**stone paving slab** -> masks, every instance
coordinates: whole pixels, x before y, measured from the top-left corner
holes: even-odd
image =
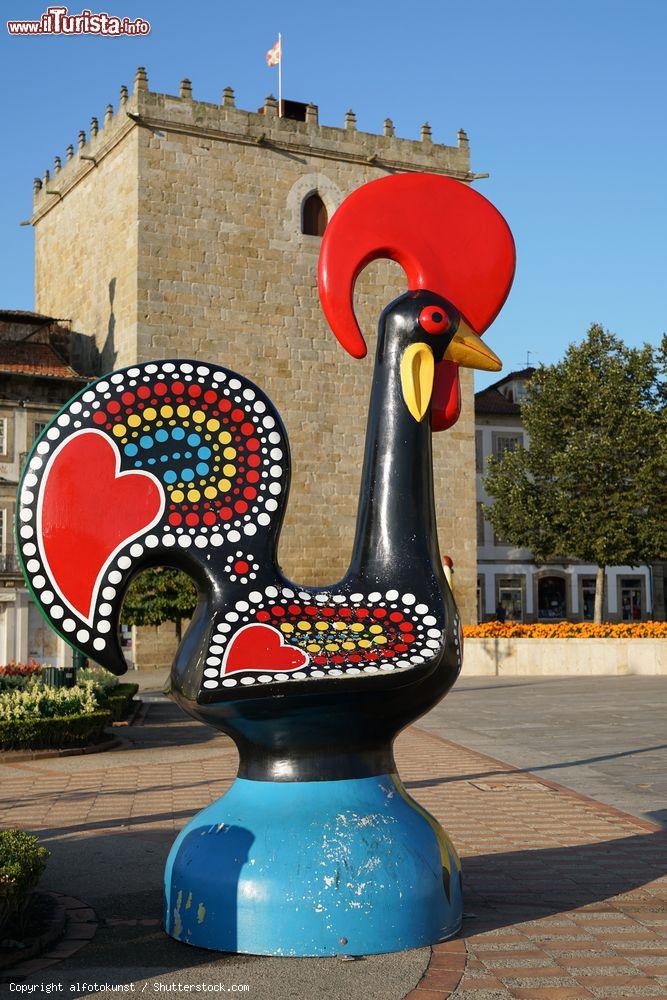
[[[444,700],[418,723],[421,727],[483,753],[488,754],[667,827],[667,677],[640,676],[602,677],[463,677]]]
[[[299,1000],[314,997],[390,1000],[442,1000],[454,990],[457,1000],[576,1000],[580,998],[667,997],[667,907],[665,903],[666,836],[656,825],[615,810],[414,727],[399,737],[396,756],[407,789],[444,824],[463,855],[466,899],[465,940],[450,942],[430,955],[428,949],[360,961],[263,959],[250,956],[217,956],[173,942],[160,931],[162,868],[173,837],[194,812],[225,791],[235,774],[237,758],[230,741],[184,719],[173,705],[153,702],[142,726],[125,729],[123,739],[128,749],[94,756],[0,765],[0,822],[39,832],[52,853],[44,887],[72,893],[94,909],[101,923],[93,942],[57,967],[29,978],[29,983],[145,983],[160,982],[248,984],[251,1000]],[[81,987],[69,996],[95,995],[96,991]],[[459,985],[463,956],[468,961]]]

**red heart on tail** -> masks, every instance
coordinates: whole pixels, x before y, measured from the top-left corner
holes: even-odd
[[[152,475],[142,472],[119,472],[120,455],[112,441],[99,432],[90,430],[75,434],[56,452],[42,485],[41,519],[40,528],[44,553],[54,582],[62,595],[82,617],[90,622],[94,609],[96,593],[102,571],[109,558],[120,546],[152,526],[161,515],[164,505],[163,491]]]
[[[253,624],[245,626],[236,633],[226,651],[224,662],[224,674],[242,671],[288,672],[303,667],[309,662],[308,654],[295,647],[284,644],[281,633],[272,627],[264,624]]]

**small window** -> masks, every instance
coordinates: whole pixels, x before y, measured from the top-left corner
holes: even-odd
[[[621,619],[624,621],[641,621],[643,617],[643,608],[641,578],[621,578],[620,583],[620,589]]]
[[[303,204],[302,215],[302,233],[308,235],[316,236],[320,237],[323,236],[328,222],[328,215],[324,203],[318,193],[315,192],[308,196]]]
[[[49,421],[33,421],[33,436],[32,440],[33,444],[43,432],[48,425]]]
[[[493,448],[494,456],[500,460],[506,451],[514,452],[523,446],[523,433],[494,433],[493,438]]]
[[[0,419],[0,454],[7,454],[7,419],[8,418],[4,417]]]

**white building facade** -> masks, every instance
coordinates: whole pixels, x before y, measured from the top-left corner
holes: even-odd
[[[72,649],[45,621],[26,587],[15,547],[14,523],[18,485],[27,456],[40,433],[67,400],[87,384],[88,378],[75,371],[69,363],[71,332],[56,320],[36,313],[12,310],[0,310],[0,664],[23,663],[33,660],[55,666],[68,666],[72,661]]]
[[[478,621],[483,622],[497,618],[525,622],[541,622],[593,620],[597,566],[566,559],[538,565],[530,550],[511,547],[496,536],[493,527],[483,516],[483,506],[494,502],[486,493],[483,482],[489,456],[499,457],[506,451],[528,446],[529,439],[521,420],[521,402],[525,395],[526,385],[535,369],[528,368],[512,373],[475,395],[478,561],[477,598]],[[651,572],[647,566],[607,566],[603,619],[607,621],[639,621],[651,618],[653,609]]]

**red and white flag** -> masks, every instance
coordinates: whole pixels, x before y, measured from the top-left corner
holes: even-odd
[[[279,65],[281,61],[281,39],[279,38],[272,48],[267,51],[266,56],[267,65],[270,67]]]

